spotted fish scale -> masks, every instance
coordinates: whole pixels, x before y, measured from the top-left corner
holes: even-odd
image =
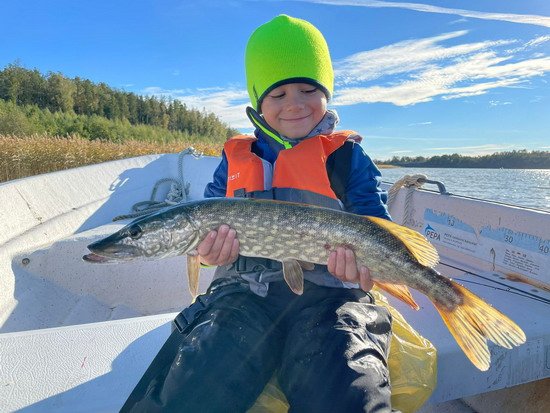
[[[381,288],[401,299],[416,309],[419,308],[409,291],[408,286],[426,295],[433,303],[459,345],[474,364],[481,370],[488,370],[491,357],[487,345],[488,339],[503,347],[510,348],[525,342],[525,334],[514,322],[461,285],[440,274],[433,268],[438,262],[437,251],[422,235],[415,231],[380,218],[361,216],[331,209],[278,201],[218,198],[210,198],[169,207],[157,213],[137,219],[112,235],[87,247],[93,252],[83,258],[95,263],[132,260],[140,257],[153,258],[189,254],[188,267],[192,295],[197,294],[199,263],[196,248],[209,232],[224,224],[236,229],[241,255],[276,260],[282,263],[284,277],[290,288],[298,294],[303,293],[303,269],[312,264],[326,264],[330,253],[340,246],[354,250],[358,266],[368,266],[373,281]]]

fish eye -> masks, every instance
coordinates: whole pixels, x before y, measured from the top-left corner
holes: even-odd
[[[143,232],[140,226],[138,225],[134,225],[136,226],[132,226],[129,230],[128,233],[131,238],[135,240],[139,239],[142,235]]]

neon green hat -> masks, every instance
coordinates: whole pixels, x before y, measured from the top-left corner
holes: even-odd
[[[328,46],[322,34],[317,28],[307,21],[285,15],[280,15],[257,28],[251,36],[246,47],[245,62],[248,92],[254,109],[261,113],[261,103],[264,97],[273,89],[283,84],[290,83],[308,83],[319,87],[329,99],[333,92],[334,75]]]

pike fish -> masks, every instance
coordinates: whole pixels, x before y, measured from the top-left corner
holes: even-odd
[[[484,371],[490,367],[490,354],[486,339],[508,349],[526,342],[525,334],[513,321],[461,285],[442,275],[433,268],[438,262],[438,252],[420,233],[381,218],[362,216],[320,207],[277,201],[230,198],[210,198],[169,207],[150,215],[136,219],[115,233],[88,246],[91,253],[83,257],[86,261],[99,263],[126,261],[142,258],[156,259],[165,257],[188,254],[188,265],[190,290],[195,297],[198,293],[199,261],[196,248],[209,232],[225,223],[236,230],[240,245],[240,255],[267,258],[282,262],[284,278],[292,290],[299,295],[303,292],[303,269],[314,264],[326,264],[330,252],[341,246],[353,249],[358,264],[369,268],[372,279],[379,287],[409,304],[413,309],[420,309],[410,293],[409,287],[421,292],[431,300],[460,347],[475,366]]]

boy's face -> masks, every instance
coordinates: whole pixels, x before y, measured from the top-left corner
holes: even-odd
[[[301,138],[307,136],[322,119],[326,112],[327,108],[327,100],[325,94],[320,90],[314,86],[304,83],[290,83],[278,87],[272,90],[262,101],[261,108],[265,121],[278,132],[284,136],[293,139]]]

